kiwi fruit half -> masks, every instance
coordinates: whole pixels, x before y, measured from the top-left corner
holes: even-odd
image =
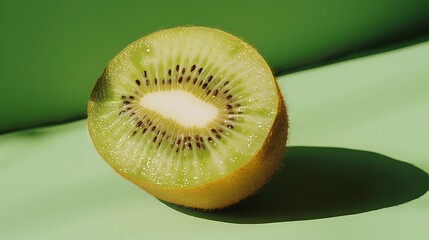
[[[90,135],[97,150],[104,160],[119,174],[161,200],[183,206],[202,209],[218,209],[236,203],[254,193],[266,183],[279,165],[287,137],[288,122],[284,103],[273,75],[268,65],[256,50],[239,38],[217,29],[202,27],[179,27],[155,32],[132,43],[110,61],[92,91],[88,105],[88,126]]]

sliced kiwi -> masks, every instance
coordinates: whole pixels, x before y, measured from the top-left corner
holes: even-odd
[[[109,165],[121,175],[161,200],[188,207],[206,209],[222,208],[238,202],[256,191],[265,184],[278,166],[285,146],[288,124],[284,103],[270,68],[256,50],[242,40],[220,30],[203,27],[181,27],[156,32],[142,38],[129,45],[110,62],[95,85],[88,104],[88,128],[93,142],[98,152]]]

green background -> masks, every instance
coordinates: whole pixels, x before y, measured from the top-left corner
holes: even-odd
[[[191,24],[218,27],[244,38],[259,50],[276,72],[288,72],[325,61],[359,54],[374,47],[427,35],[429,30],[429,0],[386,0],[380,1],[366,0],[356,1],[348,0],[302,1],[296,0],[276,1],[272,0],[260,1],[140,1],[99,1],[42,1],[1,1],[0,28],[0,107],[2,111],[0,121],[0,132],[4,132],[43,124],[86,117],[86,102],[96,80],[109,60],[128,44],[142,36],[159,29]]]
[[[113,3],[102,1],[55,2],[51,1],[23,2],[1,2],[0,107],[0,191],[0,239],[258,239],[270,237],[276,239],[427,239],[429,216],[429,147],[429,47],[428,34],[429,28],[428,1],[404,1],[394,0],[372,1],[329,1],[306,3],[300,1],[251,1],[206,3],[199,1],[166,2],[120,1]],[[43,124],[84,118],[87,99],[94,83],[109,60],[130,42],[154,30],[186,24],[216,26],[243,37],[258,49],[274,69],[290,115],[290,132],[287,150],[282,159],[283,166],[264,189],[253,197],[230,209],[216,212],[201,212],[176,207],[159,201],[115,174],[97,154],[89,138],[85,119],[49,127],[29,128]],[[30,129],[11,132],[23,128]]]

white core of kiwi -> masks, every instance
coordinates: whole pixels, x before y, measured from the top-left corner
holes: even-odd
[[[175,120],[176,122],[184,127],[203,127],[215,119],[216,119],[219,113],[218,108],[212,104],[201,100],[201,99],[186,91],[180,90],[171,90],[169,91],[159,91],[146,94],[141,98],[139,103],[143,107],[159,113],[163,117]]]

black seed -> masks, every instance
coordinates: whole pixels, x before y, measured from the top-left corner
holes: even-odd
[[[191,150],[192,149],[192,145],[189,141],[188,145],[188,149]]]
[[[165,80],[163,78],[162,82],[163,86],[165,84]]]
[[[145,77],[147,77],[147,72],[145,70],[143,73],[143,77],[147,78]]]
[[[231,96],[233,95],[229,95],[225,98],[228,100],[233,97]]]
[[[219,139],[221,139],[221,136],[218,134],[215,136]]]
[[[149,118],[146,122],[147,125],[150,121],[150,120]]]
[[[162,142],[161,140],[157,145],[158,148]]]
[[[180,145],[181,141],[181,139],[178,139],[177,141],[177,145]]]
[[[134,131],[132,134],[133,137],[137,132],[138,131]]]
[[[147,128],[144,128],[142,132],[143,135],[147,130]]]
[[[217,89],[213,91],[213,96],[215,96],[216,97],[218,93],[218,90]]]
[[[140,86],[141,82],[139,80],[135,80],[135,83]]]
[[[203,70],[203,68],[199,68],[198,73],[198,74],[202,74],[201,73]]]
[[[129,107],[127,108],[125,109],[127,110],[131,110],[133,108]]]
[[[119,115],[123,114],[125,111],[124,112],[123,110],[119,112]]]
[[[126,105],[131,103],[128,101],[124,101],[123,104]]]
[[[198,141],[196,144],[198,149],[202,148],[201,147],[201,145]]]
[[[211,142],[213,141],[211,137],[208,137],[208,141]]]
[[[187,82],[189,82],[191,78],[189,75],[187,78]]]
[[[126,99],[126,96],[121,96],[121,99]]]
[[[142,121],[140,121],[135,125],[138,127],[140,127],[142,125]]]
[[[193,66],[192,64],[191,71],[192,73],[195,69],[196,67],[195,63]]]
[[[206,83],[204,83],[202,87],[204,90],[206,88],[208,84]]]
[[[157,85],[157,78],[154,79],[154,84]]]
[[[232,129],[235,128],[231,125],[227,125],[228,128]]]
[[[231,109],[232,107],[232,106],[228,104],[229,105],[226,105],[227,110],[228,109]]]
[[[146,80],[146,84],[147,86],[151,83],[150,82],[149,80]]]
[[[135,115],[135,112],[133,112],[129,115],[131,116]]]
[[[153,139],[153,142],[156,142],[157,138],[157,137],[156,135]]]
[[[170,77],[172,72],[170,68],[168,71],[168,74]]]
[[[182,70],[182,74],[183,74],[187,71],[186,70],[184,67]]]
[[[179,65],[176,65],[176,72],[178,72],[180,67]]]
[[[223,130],[222,129],[218,129],[219,132],[223,133]]]
[[[211,90],[208,90],[206,94],[207,95],[209,95],[211,92]]]
[[[228,119],[232,121],[235,121],[235,118],[231,116],[228,116]]]
[[[229,82],[230,81],[226,81],[224,84],[225,87]]]
[[[207,148],[206,147],[204,143],[202,143],[202,144],[203,149]]]
[[[230,90],[226,90],[225,92],[224,90],[224,94],[228,93],[229,91]]]
[[[242,106],[238,103],[234,106],[238,107]]]
[[[212,80],[214,78],[212,77],[214,76],[209,76],[208,79],[209,84]]]
[[[212,128],[211,131],[211,132],[216,133],[218,132],[216,130]]]
[[[182,83],[183,79],[182,75],[180,78],[179,76],[178,82],[179,84]]]
[[[202,142],[204,142],[203,138],[201,137],[198,139]]]
[[[173,84],[172,83],[172,79],[169,79],[168,82],[169,85]]]
[[[234,112],[232,111],[227,114],[234,114]]]
[[[199,139],[199,135],[195,135],[195,140],[198,141]]]
[[[197,80],[197,78],[194,78],[193,83],[194,84],[196,84]]]
[[[156,128],[156,126],[153,126],[151,130],[153,132]]]
[[[134,96],[129,96],[129,99],[135,99]]]
[[[161,133],[162,137],[164,137],[166,133],[166,131],[165,130],[162,134]]]
[[[179,152],[179,148],[177,148],[176,151],[177,154]]]
[[[148,126],[151,126],[152,125],[152,121],[151,123],[150,121]]]
[[[243,114],[243,112],[239,111],[241,112],[236,112],[239,114]]]

